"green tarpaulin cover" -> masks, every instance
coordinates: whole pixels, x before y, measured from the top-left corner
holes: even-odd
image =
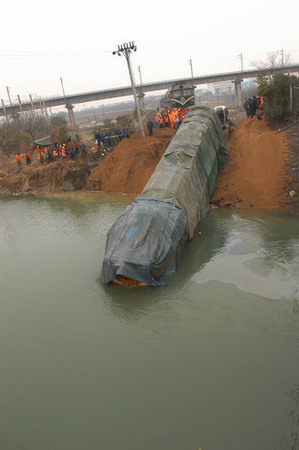
[[[33,145],[46,146],[48,146],[52,144],[51,137],[49,136],[47,136],[41,139],[38,139],[34,141],[33,140]]]
[[[203,106],[197,106],[190,110],[168,147],[147,184],[138,199],[153,199],[172,203],[187,213],[189,225],[189,238],[191,239],[197,225],[205,216],[209,208],[209,201],[215,187],[218,170],[224,167],[229,158],[229,152],[225,140],[222,128],[217,116],[210,108]]]
[[[151,285],[159,285],[164,284],[167,277],[176,270],[188,240],[192,238],[195,229],[199,221],[203,219],[209,210],[209,201],[215,187],[218,170],[222,168],[229,158],[229,154],[220,122],[216,114],[210,108],[199,106],[192,109],[182,123],[140,196],[132,203],[126,209],[110,229],[107,238],[106,249],[101,276],[101,282],[108,283],[113,280],[119,275]]]

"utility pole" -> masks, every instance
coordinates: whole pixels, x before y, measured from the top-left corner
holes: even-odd
[[[34,113],[34,109],[32,96],[30,93],[29,95],[31,106],[31,111],[33,115]]]
[[[1,101],[3,109],[7,123],[9,123],[9,119],[6,111],[5,105],[3,99],[1,99]]]
[[[41,96],[39,100],[40,108],[41,116],[44,117],[44,114],[42,102]]]
[[[6,87],[7,93],[9,100],[11,108],[12,107],[12,103],[10,95],[10,89],[7,85]]]
[[[192,59],[189,59],[189,63],[191,68],[191,73],[192,83],[192,87],[194,83],[193,82],[193,77],[194,79],[193,74],[193,70]]]
[[[145,108],[144,101],[144,96],[145,96],[142,90],[142,81],[141,70],[140,66],[138,66],[139,76],[140,83],[139,92],[137,95],[138,99],[138,104],[141,111],[143,110],[144,112]]]
[[[121,44],[123,45],[118,45],[118,50],[112,52],[113,55],[117,54],[119,56],[123,55],[126,59],[130,77],[131,83],[134,99],[135,106],[137,113],[138,122],[140,131],[142,136],[145,137],[145,135],[142,120],[141,113],[137,97],[136,89],[135,85],[134,78],[131,66],[130,55],[132,51],[137,51],[137,47],[135,45],[133,40],[132,42]]]
[[[62,89],[63,94],[64,98],[66,97],[64,87],[63,80],[61,76],[60,78]]]
[[[20,114],[14,111],[14,108],[11,100],[10,93],[10,89],[7,85],[6,88],[10,104],[11,110],[11,117],[16,120],[18,120],[20,115]]]
[[[142,86],[142,81],[141,70],[140,66],[138,66],[139,76],[140,82],[140,86]]]
[[[243,56],[242,52],[239,56],[238,54],[238,57],[241,61],[241,72],[243,72]]]
[[[17,95],[18,101],[19,101],[20,109],[20,114],[22,111],[22,105],[21,100],[19,95]]]
[[[280,52],[281,56],[281,65],[283,69],[284,66],[284,51],[282,48]]]
[[[43,106],[45,114],[45,115],[47,126],[49,126],[49,119],[48,112],[46,107],[45,100],[43,100]]]

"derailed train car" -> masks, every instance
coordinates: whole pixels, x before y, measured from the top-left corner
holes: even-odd
[[[202,106],[198,106],[190,110],[167,149],[141,194],[125,210],[110,229],[107,238],[105,255],[100,279],[103,283],[107,283],[118,280],[128,284],[133,283],[142,283],[155,286],[164,284],[170,274],[175,272],[187,243],[192,237],[197,224],[204,218],[209,209],[209,200],[214,190],[218,171],[225,165],[229,158],[229,153],[220,123],[215,113],[209,108]]]

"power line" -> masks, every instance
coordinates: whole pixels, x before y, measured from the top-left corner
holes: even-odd
[[[60,55],[69,54],[77,54],[94,53],[98,54],[103,53],[109,53],[112,51],[110,50],[101,50],[103,51],[97,50],[92,50],[72,51],[64,50],[66,51],[55,51],[55,52],[44,50],[33,50],[27,51],[29,50],[11,50],[1,49],[0,47],[0,53],[15,54],[22,54],[26,55],[35,54],[62,54]]]
[[[27,60],[36,60],[44,58],[51,58],[58,59],[56,58],[69,59],[86,58],[102,54],[111,54],[111,51],[95,51],[97,50],[92,51],[70,52],[52,52],[40,51],[36,52],[16,51],[6,51],[0,50],[0,56],[2,59]]]

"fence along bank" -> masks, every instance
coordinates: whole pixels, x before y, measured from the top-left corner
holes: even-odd
[[[216,115],[210,108],[202,106],[195,106],[187,115],[165,152],[163,156],[141,194],[126,209],[109,230],[107,237],[106,248],[100,280],[104,283],[108,283],[112,281],[120,281],[124,284],[130,284],[129,280],[155,286],[164,284],[168,276],[175,272],[187,242],[193,237],[194,231],[199,221],[203,219],[209,210],[209,200],[214,190],[218,171],[222,168],[229,159],[229,153],[220,123]]]

